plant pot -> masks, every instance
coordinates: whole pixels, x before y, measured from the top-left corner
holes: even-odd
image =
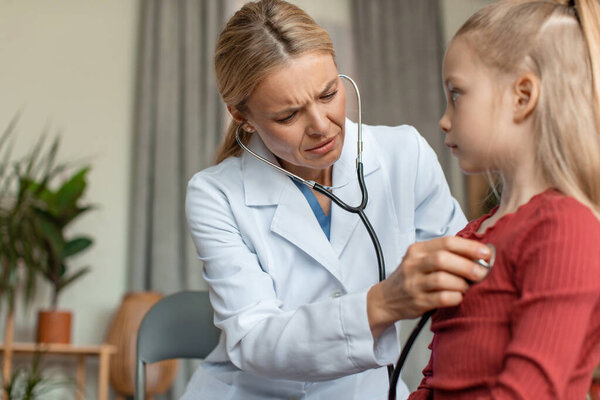
[[[127,293],[123,297],[122,302],[111,320],[105,342],[117,346],[117,353],[110,358],[110,382],[115,391],[122,396],[130,396],[134,394],[135,384],[137,333],[142,320],[148,310],[164,296],[160,293],[140,291]],[[167,360],[151,364],[146,366],[146,392],[149,399],[154,395],[165,392],[172,385],[177,369],[177,360]]]
[[[37,331],[36,342],[41,343],[56,343],[67,344],[71,343],[72,317],[72,312],[67,310],[48,309],[50,310],[42,310],[38,311]]]

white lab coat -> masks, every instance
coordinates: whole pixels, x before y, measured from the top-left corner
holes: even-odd
[[[345,399],[386,399],[388,387],[386,364],[395,362],[399,353],[397,327],[390,328],[375,342],[372,337],[366,313],[366,293],[378,280],[376,256],[370,239],[358,216],[347,212],[332,204],[330,242],[325,236],[307,201],[290,178],[245,153],[198,173],[189,182],[186,203],[187,217],[199,257],[204,263],[204,277],[209,287],[216,325],[223,331],[218,345],[193,376],[184,395],[184,400],[213,399]],[[389,127],[364,125],[363,130],[364,150],[363,157],[364,171],[369,197],[366,212],[381,242],[388,276],[399,265],[408,246],[415,241],[453,234],[465,225],[466,221],[456,201],[452,198],[435,154],[415,129],[409,126]],[[361,197],[355,171],[357,126],[348,119],[343,151],[333,170],[334,193],[351,205],[359,205]],[[257,135],[248,144],[253,150],[276,162]],[[398,386],[398,399],[407,398],[408,390],[401,381]]]

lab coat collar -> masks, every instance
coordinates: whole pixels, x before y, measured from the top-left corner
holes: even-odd
[[[256,206],[273,205],[278,204],[283,189],[293,183],[288,176],[257,159],[245,150],[242,155],[242,170],[245,198],[245,204],[248,206]],[[251,150],[275,164],[279,165],[278,161],[263,143],[258,134],[254,133],[249,141],[248,146]]]
[[[345,129],[345,143],[340,158],[333,167],[333,193],[344,202],[351,206],[358,206],[362,200],[362,194],[359,187],[356,169],[356,150],[358,134],[358,124],[347,119]],[[331,223],[330,242],[337,255],[341,255],[354,231],[359,224],[360,218],[357,214],[350,213],[333,204],[331,208]],[[380,168],[380,163],[377,157],[378,150],[375,146],[375,142],[371,136],[370,127],[363,125],[363,171],[365,178]]]
[[[299,248],[326,268],[338,281],[342,283],[341,268],[338,258],[322,230],[309,204],[296,186],[289,177],[264,163],[245,152],[242,157],[242,172],[244,179],[245,200],[247,206],[277,206],[271,222],[270,230],[282,237]],[[247,146],[253,151],[278,165],[277,161],[264,144],[259,136],[254,134]]]
[[[346,118],[345,129],[345,133],[344,146],[339,160],[334,164],[332,180],[334,187],[344,186],[356,181],[357,177],[356,170],[357,146],[358,130],[358,124]],[[376,150],[373,145],[374,141],[370,137],[370,127],[363,125],[363,169],[365,177],[379,168],[380,164],[377,158]]]
[[[289,177],[245,152],[242,156],[242,172],[244,180],[245,200],[247,206],[260,206],[277,205],[271,224],[271,231],[281,236],[298,247],[326,268],[343,285],[342,268],[339,262],[339,257],[346,246],[360,219],[357,215],[345,211],[331,203],[331,223],[330,242],[325,236],[307,201]],[[355,162],[356,158],[357,124],[347,120],[345,130],[345,141],[340,158],[335,164],[333,170],[333,193],[352,207],[361,203],[361,193],[357,182]],[[266,147],[258,135],[254,134],[247,147],[278,165],[274,156]],[[363,155],[364,177],[379,169],[380,164],[375,155],[365,151]],[[365,147],[373,154],[377,150],[368,144],[374,142],[367,138],[370,133],[363,127],[363,139]]]

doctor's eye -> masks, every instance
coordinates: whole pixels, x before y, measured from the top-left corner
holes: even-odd
[[[291,114],[284,118],[276,120],[277,122],[282,123],[290,122],[296,114],[296,111],[295,111],[291,113]]]
[[[323,95],[321,97],[322,100],[329,100],[333,98],[338,92],[338,90],[335,90],[331,92]]]

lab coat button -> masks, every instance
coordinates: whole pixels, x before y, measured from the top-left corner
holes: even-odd
[[[337,298],[342,296],[342,292],[340,291],[336,291],[332,293],[331,297],[333,298]]]

